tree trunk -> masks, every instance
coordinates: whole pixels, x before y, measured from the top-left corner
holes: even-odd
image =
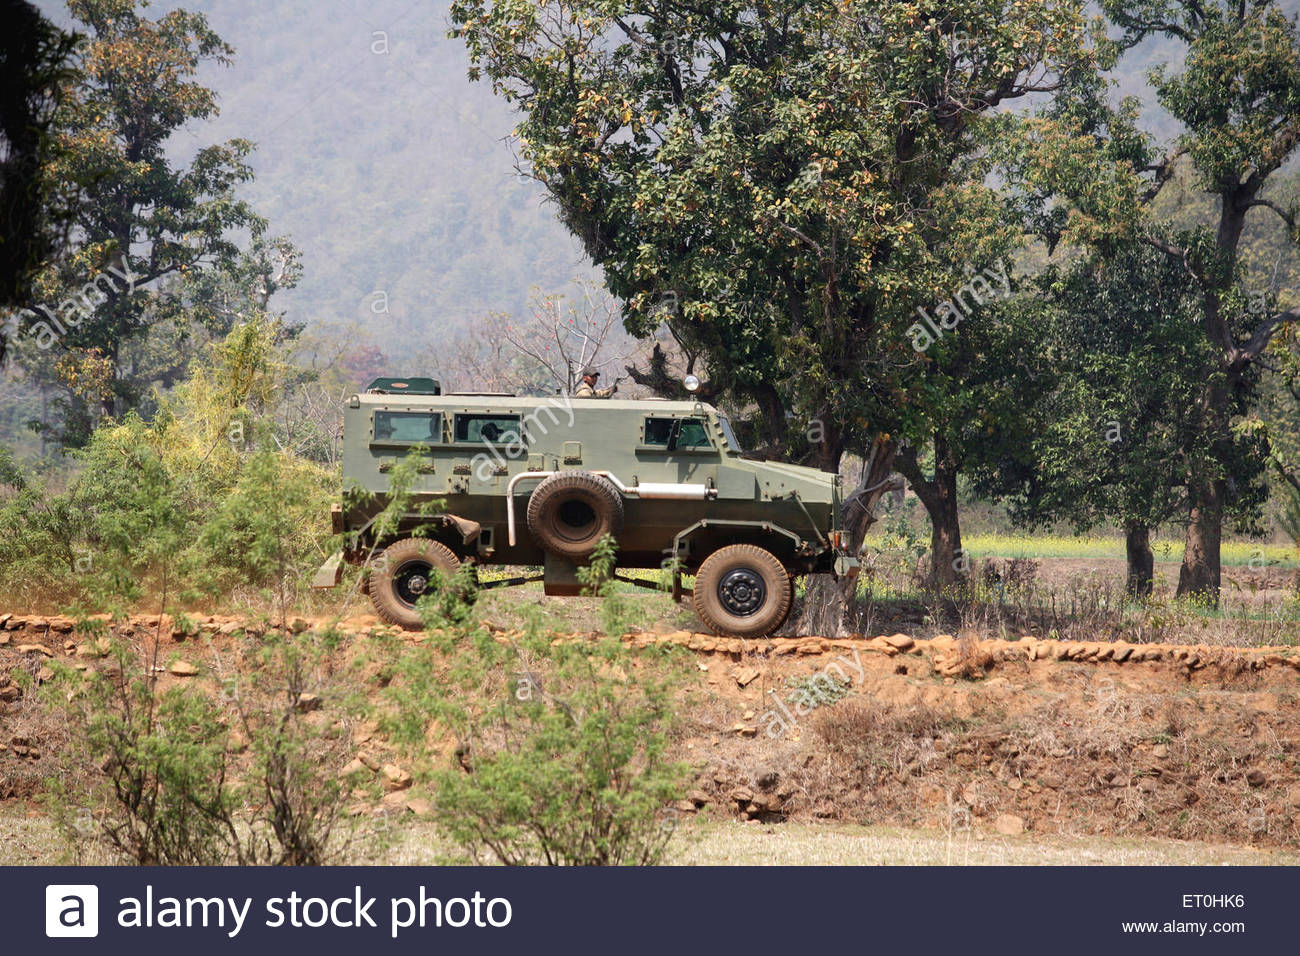
[[[858,577],[837,580],[828,574],[808,575],[803,607],[793,627],[798,634],[834,637],[848,636],[857,622],[853,613]],[[881,497],[896,485],[890,481],[897,447],[891,439],[879,435],[874,441],[862,471],[857,487],[845,498],[842,508],[845,528],[849,531],[851,553],[860,557],[862,543],[869,528],[875,521],[874,508]]]
[[[932,526],[930,558],[931,562],[927,586],[935,593],[950,591],[966,584],[970,562],[961,545],[960,525],[957,495],[958,464],[946,439],[937,432],[933,439],[935,454],[934,478],[927,478],[921,469],[914,449],[907,449],[898,456],[898,470],[906,477],[927,511]]]
[[[1201,463],[1201,475],[1194,474],[1189,484],[1190,510],[1177,594],[1181,598],[1194,598],[1217,608],[1219,603],[1221,578],[1221,537],[1228,484],[1223,476],[1205,477],[1203,473],[1212,467],[1210,463]],[[1228,416],[1231,403],[1231,381],[1227,384],[1212,381],[1206,388],[1201,399],[1201,421],[1215,464],[1228,468],[1232,455],[1232,438]]]
[[[1149,598],[1153,592],[1154,556],[1150,546],[1150,528],[1144,524],[1132,523],[1126,527],[1126,542],[1127,576],[1126,591],[1129,598],[1135,600],[1143,600]]]
[[[1185,546],[1177,593],[1177,597],[1192,597],[1205,601],[1212,607],[1218,607],[1221,579],[1220,553],[1225,483],[1222,479],[1215,479],[1199,488],[1194,495],[1185,538]]]

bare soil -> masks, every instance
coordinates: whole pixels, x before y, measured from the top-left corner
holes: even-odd
[[[669,614],[651,628],[622,636],[634,648],[680,647],[674,666],[690,673],[679,699],[684,726],[674,746],[697,771],[693,786],[669,812],[683,819],[753,821],[757,826],[865,824],[928,831],[944,840],[1024,837],[1187,840],[1289,852],[1300,846],[1300,655],[1295,647],[1250,648],[982,639],[975,632],[917,640],[905,634],[831,640],[812,636],[748,642],[675,629]],[[0,616],[0,811],[34,812],[66,740],[30,689],[50,676],[48,662],[57,657],[79,667],[97,667],[97,652],[67,618]],[[181,633],[168,618],[143,615],[131,621],[129,638],[144,647],[161,640],[160,661],[201,661],[230,650],[235,628],[266,626],[216,615],[198,619],[199,633]],[[401,760],[372,728],[355,737],[370,754]],[[373,615],[354,615],[342,627],[362,638],[381,626]],[[160,681],[213,683],[205,674],[189,675],[161,673]],[[388,804],[356,807],[355,812],[388,812]],[[588,640],[593,632],[568,631],[564,639]],[[646,667],[665,659],[664,653],[646,653]],[[595,606],[578,610],[593,621]],[[402,806],[419,814],[413,799]]]

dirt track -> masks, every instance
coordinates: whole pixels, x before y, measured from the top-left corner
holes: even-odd
[[[1026,638],[1014,642],[941,637],[918,641],[906,635],[837,639],[812,637],[749,641],[675,630],[623,635],[632,647],[672,644],[694,651],[680,701],[686,727],[677,748],[698,774],[675,811],[763,821],[829,820],[996,833],[1151,835],[1258,846],[1300,846],[1300,649],[1076,643]],[[31,734],[40,717],[9,674],[21,667],[40,680],[51,656],[89,667],[101,649],[78,635],[70,618],[0,616],[0,798],[29,797],[40,787],[43,742]],[[181,633],[166,619],[145,615],[133,619],[121,633],[143,644],[162,638],[161,659],[198,661],[250,624],[230,617],[199,618],[198,633]],[[345,619],[341,628],[362,637],[379,626],[372,616]],[[164,681],[204,680],[173,666]],[[374,739],[365,747],[383,753],[385,742]],[[591,634],[568,634],[558,639],[585,640]],[[311,628],[322,623],[302,620],[294,628]]]

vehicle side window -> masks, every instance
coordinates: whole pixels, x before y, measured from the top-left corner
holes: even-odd
[[[442,443],[443,416],[441,412],[418,412],[376,411],[374,415],[374,440],[405,443]]]
[[[674,419],[664,418],[646,418],[645,423],[644,445],[667,446],[671,433]]]
[[[676,448],[711,448],[712,444],[708,438],[704,422],[697,418],[674,419],[649,417],[645,420],[644,433],[644,444],[648,446],[659,446],[667,448],[672,436],[674,425],[678,427],[676,443]]]
[[[490,442],[496,444],[507,443],[516,440],[521,436],[519,415],[483,414],[462,413],[454,415],[454,441],[459,442]]]

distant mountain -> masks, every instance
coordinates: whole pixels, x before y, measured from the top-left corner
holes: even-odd
[[[467,55],[459,43],[446,38],[447,4],[420,0],[171,0],[149,7],[152,16],[177,5],[207,13],[213,28],[238,51],[232,67],[209,69],[203,79],[220,93],[221,117],[192,130],[193,142],[177,142],[178,155],[194,145],[237,136],[255,140],[257,181],[246,191],[277,232],[289,235],[305,252],[302,285],[279,300],[295,318],[316,326],[363,324],[372,342],[394,359],[446,343],[446,335],[495,310],[522,315],[532,286],[555,292],[576,277],[595,278],[592,267],[546,205],[541,186],[517,176],[507,138],[515,120],[486,84],[466,80]],[[1157,38],[1124,57],[1117,93],[1137,95],[1146,105],[1149,126],[1165,141],[1178,132],[1147,89],[1145,76],[1156,63],[1180,61],[1182,45]],[[61,23],[68,19],[61,3],[43,0],[37,4]],[[1300,0],[1286,0],[1289,13],[1300,9]]]
[[[252,162],[258,177],[245,191],[276,233],[288,235],[304,252],[304,277],[299,287],[276,300],[298,320],[332,325],[360,321],[389,356],[402,356],[412,344],[429,344],[492,310],[522,314],[531,286],[553,291],[594,272],[576,244],[544,204],[541,186],[517,176],[507,138],[515,121],[487,84],[467,81],[467,55],[459,43],[446,39],[447,4],[410,0],[187,0],[152,4],[145,12],[154,17],[175,6],[206,13],[213,28],[237,50],[232,66],[207,69],[202,80],[220,94],[221,116],[177,138],[178,157],[199,144],[241,136],[258,144]],[[64,5],[46,0],[37,4],[59,22],[68,22]]]

